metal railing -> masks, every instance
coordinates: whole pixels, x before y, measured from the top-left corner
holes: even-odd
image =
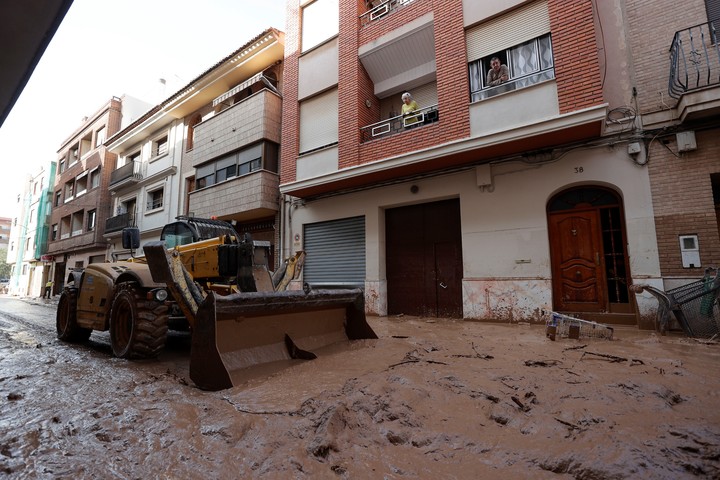
[[[105,226],[105,233],[110,233],[122,230],[123,228],[135,226],[135,217],[134,212],[126,212],[107,219]]]
[[[382,1],[376,0],[366,0],[366,5],[369,10],[359,16],[361,26],[364,26],[374,21],[384,17],[393,11],[406,5],[411,3],[416,0],[386,0]]]
[[[698,25],[676,32],[670,49],[670,71],[668,91],[671,97],[677,99],[685,93],[691,91],[714,85],[720,85],[720,47],[717,40],[717,28],[715,24],[720,25],[717,21]]]
[[[139,182],[143,177],[141,170],[141,162],[134,161],[124,165],[117,169],[111,172],[110,185],[113,185],[127,179],[132,179]]]
[[[361,142],[365,142],[377,138],[391,135],[416,127],[436,122],[440,119],[436,104],[428,107],[422,108],[411,114],[407,115],[399,115],[367,126],[361,127]]]

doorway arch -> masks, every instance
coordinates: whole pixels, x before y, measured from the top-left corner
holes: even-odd
[[[631,277],[627,252],[627,241],[623,206],[621,197],[613,189],[595,185],[587,185],[563,190],[552,197],[547,204],[547,212],[551,265],[553,309],[559,312],[579,314],[580,318],[610,323],[637,324],[633,300],[628,288]]]

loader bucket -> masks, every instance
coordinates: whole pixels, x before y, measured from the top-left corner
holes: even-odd
[[[210,293],[199,307],[192,335],[190,367],[190,377],[197,386],[206,390],[218,390],[232,387],[259,375],[272,373],[292,364],[299,359],[312,359],[319,348],[349,340],[378,338],[365,319],[363,291],[359,289],[349,290],[289,291],[265,293],[261,292],[241,293],[225,296]]]

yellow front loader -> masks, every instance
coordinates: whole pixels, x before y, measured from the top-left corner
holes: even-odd
[[[72,272],[60,298],[57,316],[58,338],[71,342],[88,340],[92,330],[109,330],[114,355],[124,358],[142,358],[156,356],[164,346],[168,325],[182,320],[191,330],[190,377],[198,387],[208,390],[229,388],[258,375],[273,372],[299,361],[312,359],[326,346],[350,340],[378,338],[365,320],[363,291],[359,289],[339,290],[313,290],[307,287],[300,291],[285,290],[290,280],[296,277],[304,260],[304,254],[300,253],[286,261],[278,275],[271,275],[264,263],[263,251],[247,236],[241,240],[230,224],[213,220],[182,218],[164,228],[160,242],[148,242],[143,246],[144,256],[128,261],[89,265],[85,269]]]

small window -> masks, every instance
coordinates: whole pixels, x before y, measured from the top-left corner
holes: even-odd
[[[208,163],[210,164],[203,165],[197,168],[196,173],[196,188],[198,189],[207,187],[215,183],[215,163]]]
[[[99,187],[100,183],[100,169],[99,167],[90,172],[90,182],[89,188],[92,189]]]
[[[92,211],[88,211],[87,220],[87,231],[91,231],[95,230],[96,222],[96,210],[90,210]]]
[[[76,178],[75,186],[76,194],[78,197],[86,193],[87,191],[88,176],[87,172],[85,172]]]
[[[65,201],[71,200],[74,196],[74,180],[71,181],[66,183],[64,188],[65,192]]]
[[[99,147],[105,142],[106,138],[106,129],[105,127],[101,127],[96,131],[95,142],[95,148]]]
[[[57,240],[58,230],[58,224],[54,224],[52,225],[51,240],[53,240],[53,241]]]
[[[88,132],[82,139],[80,144],[81,148],[81,156],[85,156],[86,155],[91,151],[93,147],[92,140],[92,132]]]
[[[164,155],[168,153],[168,135],[164,135],[153,142],[152,147],[152,157],[156,157]]]
[[[62,173],[64,172],[66,168],[66,164],[65,160],[61,160],[59,163],[59,172]]]
[[[162,208],[163,206],[163,189],[162,188],[149,192],[148,193],[147,198],[146,211],[150,211]]]
[[[60,206],[61,202],[61,191],[57,191],[56,193],[55,191],[55,197],[54,206],[56,207]]]

